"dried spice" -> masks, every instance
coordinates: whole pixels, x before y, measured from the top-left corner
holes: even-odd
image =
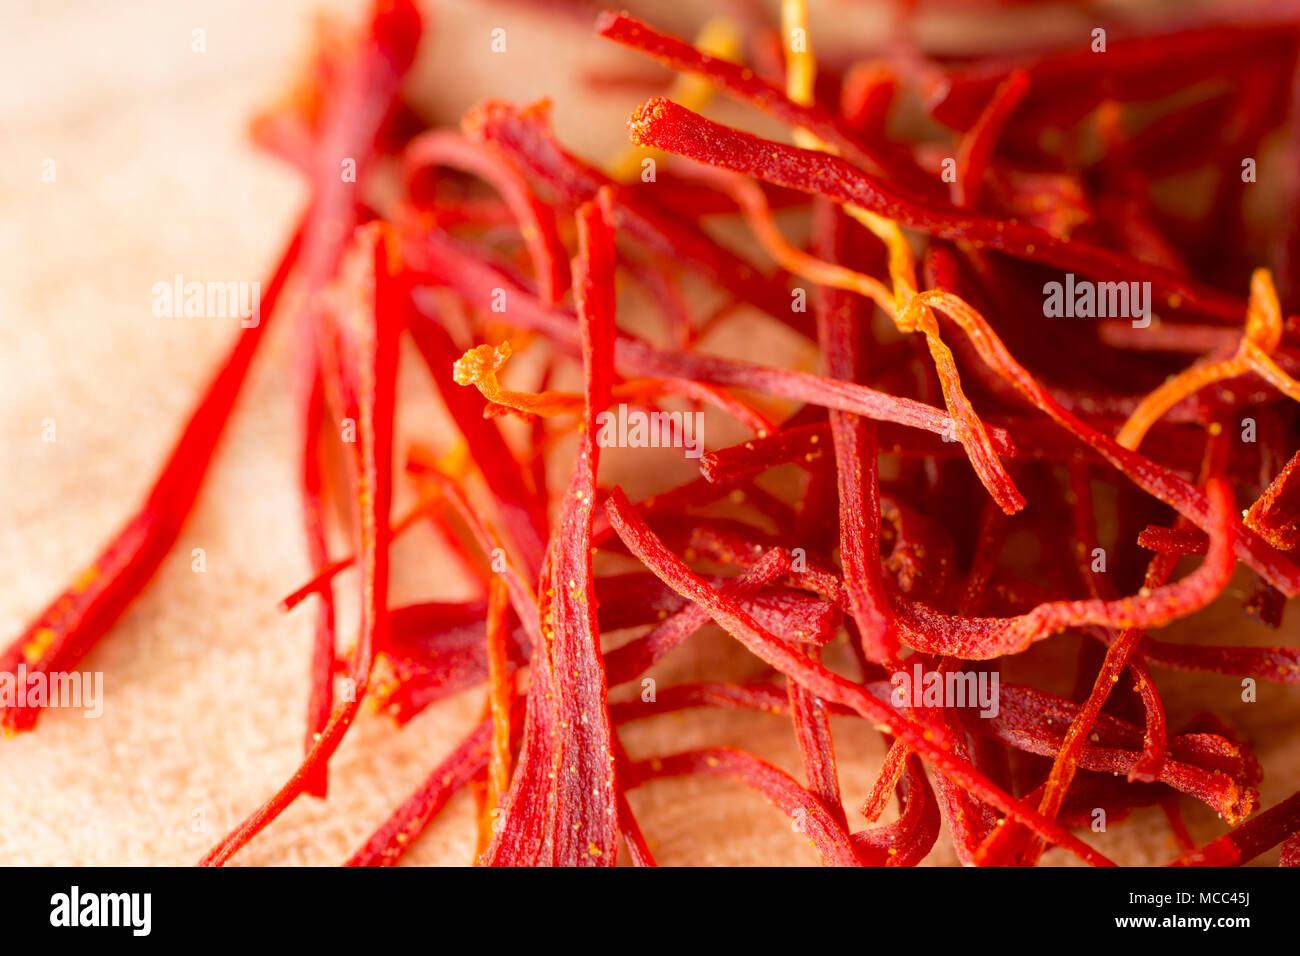
[[[917,865],[947,832],[955,858],[972,865],[1035,865],[1054,847],[1094,866],[1113,862],[1083,836],[1097,810],[1117,821],[1144,805],[1166,814],[1175,865],[1240,865],[1279,845],[1283,865],[1300,859],[1300,795],[1257,813],[1263,766],[1217,705],[1190,723],[1167,714],[1162,694],[1186,671],[1282,684],[1300,682],[1300,647],[1186,643],[1161,629],[1239,596],[1229,584],[1241,563],[1253,573],[1244,610],[1276,629],[1300,587],[1297,422],[1300,329],[1290,277],[1270,273],[1294,237],[1247,222],[1237,156],[1276,130],[1298,50],[1294,34],[1231,23],[1115,40],[1103,61],[1077,49],[936,59],[903,32],[890,56],[816,58],[802,1],[785,0],[781,24],[712,22],[697,47],[623,14],[601,14],[595,32],[677,71],[672,99],[654,95],[631,114],[632,150],[602,165],[571,153],[551,129],[549,104],[480,103],[455,128],[432,128],[402,96],[421,26],[409,0],[383,0],[351,47],[327,47],[294,97],[256,122],[255,139],[305,175],[312,199],[262,301],[264,319],[291,277],[301,285],[294,388],[303,422],[299,486],[311,577],[281,607],[317,598],[305,757],[291,779],[201,861],[222,865],[302,793],[326,796],[326,765],[367,699],[400,724],[456,692],[482,694],[482,718],[346,863],[392,866],[461,789],[476,795],[480,865],[654,864],[652,824],[641,830],[628,792],[679,775],[720,777],[762,793],[828,865]],[[0,671],[49,674],[76,664],[148,581],[187,518],[265,324],[240,333],[140,511],[88,571],[6,650]],[[800,774],[736,745],[644,754],[637,724],[711,706],[787,721]],[[475,597],[389,607],[390,543],[424,521],[480,591]],[[446,413],[451,440],[393,448],[399,340],[408,331]],[[758,675],[744,684],[703,672],[638,696],[661,660],[716,623]],[[1149,285],[1150,313],[1058,320],[1044,299],[1062,272],[1085,283]],[[739,322],[777,324],[820,362],[750,362],[703,343]],[[354,565],[361,575],[361,611],[343,695],[336,699],[334,576]],[[835,743],[845,734],[880,735],[886,756],[868,792],[843,788]],[[701,116],[715,90],[768,114],[789,134],[764,138]],[[1204,166],[1219,172],[1198,215],[1162,200],[1171,178]],[[346,481],[326,480],[328,419],[359,422]],[[327,488],[350,493],[354,553],[330,559]],[[1019,676],[1047,651],[1075,663],[1073,698]],[[1182,799],[1202,802],[1234,829],[1198,847],[1181,813]],[[934,124],[893,133],[905,90],[920,94]],[[660,490],[636,501],[609,462],[631,460]],[[685,422],[726,420],[727,441],[686,442]],[[3,706],[5,730],[31,730],[40,703]],[[394,482],[410,482],[419,497],[400,519],[389,515]],[[337,156],[359,157],[361,182],[338,179]],[[748,232],[749,245],[719,238],[719,220]],[[699,472],[673,485],[662,477],[684,461]],[[1222,143],[1198,135],[1208,122],[1226,129]],[[636,182],[640,161],[653,161],[658,175]],[[614,413],[639,423],[609,431]],[[628,73],[618,87],[654,85]],[[569,477],[551,489],[552,462]]]

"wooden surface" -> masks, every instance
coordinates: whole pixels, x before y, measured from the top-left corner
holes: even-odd
[[[305,195],[296,177],[246,144],[246,119],[286,86],[310,39],[311,12],[331,5],[315,0],[111,3],[9,2],[0,28],[0,124],[6,144],[0,199],[0,638],[16,634],[134,510],[234,329],[229,320],[154,317],[151,287],[179,272],[199,280],[262,280]],[[71,711],[47,711],[34,733],[0,741],[0,864],[189,864],[276,789],[299,763],[312,614],[279,615],[275,602],[306,578],[294,482],[297,427],[290,398],[287,323],[274,330],[254,368],[194,514],[153,583],[81,667],[104,673],[107,705],[97,721]],[[416,96],[446,123],[484,95],[526,101],[552,94],[560,133],[582,156],[609,157],[625,140],[622,124],[638,96],[585,94],[573,80],[581,66],[621,62],[576,24],[550,25],[516,5],[456,3],[437,7],[414,86]],[[381,716],[364,713],[332,763],[330,801],[301,800],[234,859],[241,864],[335,864],[344,859],[454,745],[482,711],[482,693],[473,690],[430,710],[398,732]],[[755,795],[723,782],[692,780],[654,783],[630,798],[661,862],[813,864],[817,857],[781,814]],[[1233,679],[1158,676],[1175,725],[1203,706],[1227,713],[1261,747],[1266,805],[1297,786],[1293,690],[1261,685],[1259,705],[1240,704]],[[779,718],[712,712],[670,716],[630,728],[624,738],[633,756],[703,745],[745,745],[799,775],[789,724]],[[463,589],[418,531],[396,545],[393,601],[459,596]],[[462,793],[405,858],[412,863],[467,864],[474,846],[472,801]],[[836,724],[845,797],[853,825],[883,755],[877,736],[858,723]],[[1094,840],[1103,851],[1131,862],[1157,862],[1173,852],[1159,813],[1146,812]],[[725,636],[713,631],[656,670],[665,684],[703,660],[716,672],[759,673]],[[404,365],[400,430],[405,438],[442,435],[427,382],[409,360]],[[1201,622],[1185,639],[1266,638],[1227,607],[1217,634]],[[355,578],[345,574],[339,587],[346,645],[355,611]],[[1220,831],[1211,814],[1191,812],[1192,830],[1202,838]],[[488,30],[507,27],[508,54],[488,54]],[[695,19],[688,4],[658,21],[688,30]],[[929,863],[953,864],[945,834]],[[206,551],[206,572],[191,571],[193,548]],[[195,28],[206,30],[206,53],[190,49]],[[44,159],[55,160],[56,182],[40,181]],[[47,418],[54,421],[56,441],[41,440]]]

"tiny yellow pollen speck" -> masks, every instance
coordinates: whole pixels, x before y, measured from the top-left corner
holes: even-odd
[[[25,659],[29,664],[36,664],[53,644],[56,636],[54,631],[48,628],[40,628],[35,631],[31,640],[23,646],[22,652]]]
[[[75,593],[80,593],[86,590],[99,576],[99,568],[95,565],[91,565],[84,570],[74,583],[71,590]]]

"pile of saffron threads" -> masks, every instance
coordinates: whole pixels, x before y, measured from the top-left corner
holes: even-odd
[[[1109,23],[1060,50],[938,57],[916,42],[905,4],[887,48],[816,62],[802,0],[785,0],[779,20],[712,21],[695,45],[624,14],[600,13],[594,32],[677,72],[672,98],[649,97],[627,123],[634,150],[615,162],[580,159],[552,134],[548,104],[480,103],[454,129],[430,127],[403,81],[416,58],[423,22],[411,0],[378,0],[364,30],[323,45],[298,90],[254,123],[255,142],[303,174],[309,204],[265,287],[261,325],[240,331],[140,509],[97,560],[5,650],[0,669],[40,676],[75,668],[147,583],[186,521],[258,345],[294,289],[302,528],[315,575],[283,603],[316,614],[303,759],[293,777],[200,861],[222,865],[302,794],[326,797],[329,762],[367,698],[402,723],[451,694],[485,688],[482,719],[346,864],[393,865],[458,791],[475,794],[481,865],[654,865],[626,794],[653,779],[704,774],[750,786],[787,814],[827,865],[917,865],[943,837],[965,865],[1034,865],[1053,847],[1094,866],[1113,863],[1087,840],[1099,809],[1113,822],[1147,805],[1167,814],[1173,865],[1239,865],[1279,845],[1284,866],[1300,861],[1300,794],[1261,809],[1253,745],[1211,709],[1178,727],[1167,722],[1160,691],[1189,671],[1232,676],[1262,687],[1300,682],[1300,647],[1175,642],[1158,631],[1223,599],[1275,630],[1300,586],[1298,257],[1300,253],[1300,24],[1264,4],[1257,22]],[[736,746],[635,754],[619,741],[625,725],[697,707],[755,710],[790,723],[802,763],[793,773]],[[418,523],[431,523],[482,589],[475,600],[388,607],[391,541]],[[640,469],[680,456],[694,477],[639,501],[599,475],[611,407],[669,427]],[[1076,646],[1074,691],[997,681],[998,706],[898,692],[915,673],[988,680],[1047,640]],[[395,380],[403,335],[410,334],[458,437],[446,447],[394,447]],[[757,659],[762,679],[740,684],[706,674],[640,694],[656,662],[714,623]],[[777,323],[821,356],[818,369],[755,364],[701,346],[735,322]],[[883,736],[887,754],[872,788],[850,816],[837,775],[831,716],[850,732]],[[669,409],[730,418],[749,438],[685,457]],[[339,666],[333,577],[353,565],[362,585],[359,629]],[[767,114],[788,132],[770,140],[701,116],[717,93]],[[510,389],[510,356],[526,348],[548,383],[581,372],[581,391]],[[329,554],[327,488],[351,489],[351,554]],[[1221,816],[1226,833],[1197,847],[1181,814],[1191,800]],[[0,712],[7,732],[32,730],[41,708],[26,704]],[[654,303],[648,324],[620,316],[620,290]],[[327,449],[325,422],[355,421],[357,440]],[[419,489],[411,511],[390,513],[395,481]],[[900,135],[898,115],[915,100],[927,115]],[[1274,183],[1267,218],[1250,202],[1266,178]],[[562,454],[567,479],[554,487],[546,465]],[[322,474],[341,450],[346,476]],[[1125,290],[1129,313],[1103,312]],[[355,692],[335,693],[340,668]]]

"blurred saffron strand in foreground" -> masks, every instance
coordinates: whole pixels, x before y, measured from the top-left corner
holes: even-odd
[[[803,1],[783,2],[780,22],[711,20],[696,46],[624,14],[601,14],[594,32],[676,71],[673,99],[653,95],[631,114],[629,149],[603,165],[570,152],[551,131],[549,104],[480,103],[456,129],[432,129],[402,92],[422,31],[412,3],[384,0],[355,37],[329,30],[298,90],[254,124],[255,140],[306,176],[312,200],[268,286],[266,317],[291,279],[296,289],[303,513],[313,578],[283,604],[318,603],[304,761],[284,785],[202,860],[222,865],[301,794],[326,795],[326,766],[367,698],[401,724],[446,696],[479,687],[483,718],[347,863],[393,865],[458,790],[470,789],[479,805],[478,863],[506,865],[654,865],[627,792],[660,777],[709,774],[753,787],[784,812],[827,865],[915,865],[932,853],[944,822],[956,858],[971,865],[1033,865],[1052,847],[1097,866],[1113,862],[1084,836],[1147,805],[1166,812],[1177,865],[1240,865],[1281,844],[1284,865],[1300,858],[1300,795],[1260,810],[1261,761],[1231,720],[1238,685],[1300,683],[1300,648],[1252,643],[1186,644],[1158,630],[1235,598],[1234,575],[1250,583],[1243,611],[1274,630],[1300,588],[1296,296],[1300,31],[1295,22],[1182,22],[1156,34],[1118,18],[1059,50],[985,49],[957,61],[928,52],[901,14],[887,48],[839,42],[818,62]],[[76,665],[146,584],[187,518],[266,323],[240,333],[140,511],[93,565],[5,651],[4,670],[48,676]],[[665,753],[628,752],[621,737],[628,724],[713,706],[789,719],[802,764],[791,771],[731,745]],[[388,607],[389,544],[425,521],[482,593],[474,599]],[[409,332],[456,436],[443,446],[393,447],[398,341]],[[657,687],[654,665],[711,622],[729,634],[760,676],[739,685],[698,669],[688,681]],[[733,323],[781,325],[821,367],[754,363],[699,343]],[[875,783],[850,812],[838,774],[830,716],[844,733],[881,734],[887,753]],[[337,701],[333,576],[354,564],[361,574],[361,622],[347,662],[350,692]],[[1171,727],[1160,695],[1190,671],[1232,676],[1221,705]],[[1002,680],[1002,661],[1020,654],[1075,671],[1070,694]],[[771,140],[702,116],[717,93],[768,114],[788,132]],[[351,494],[353,554],[328,555],[326,489]],[[1232,829],[1198,849],[1181,818],[1184,798],[1206,804]],[[660,490],[643,500],[599,479],[602,457],[653,475]],[[326,417],[357,422],[357,440],[328,455]],[[685,415],[709,421],[703,458],[686,454]],[[40,703],[5,704],[6,730],[30,730]],[[752,232],[754,257],[715,236],[725,221]],[[388,507],[395,482],[412,483],[418,504],[397,518]],[[1246,215],[1253,190],[1268,189],[1273,216]],[[568,479],[551,488],[548,465],[563,460]],[[339,177],[340,156],[356,160],[358,177]],[[1169,189],[1197,173],[1201,193]],[[322,469],[338,460],[349,474],[327,481]],[[901,114],[918,98],[930,123]]]

